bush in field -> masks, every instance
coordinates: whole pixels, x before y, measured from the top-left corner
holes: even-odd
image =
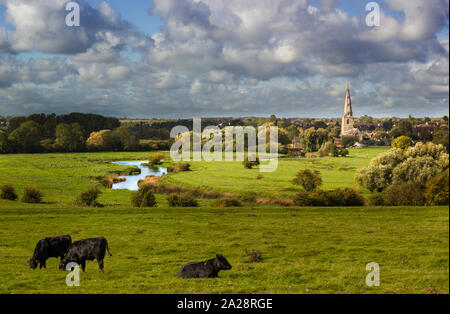
[[[151,166],[156,166],[161,165],[165,157],[164,154],[160,153],[155,153],[157,154],[153,154],[150,158],[149,163]]]
[[[251,158],[250,158],[247,156],[245,156],[245,160],[243,162],[244,167],[247,169],[251,169],[260,165],[260,159],[254,156]],[[250,160],[251,159],[253,160]]]
[[[11,184],[6,184],[0,187],[0,199],[16,201],[18,197],[16,193],[15,192],[14,186]]]
[[[138,191],[132,195],[131,202],[133,207],[156,207],[157,203],[154,194],[154,187],[150,185],[146,184],[142,185],[141,185]]]
[[[321,189],[317,189],[309,193],[311,194],[309,195],[311,200],[312,206],[317,207],[325,207],[329,206],[329,196],[327,192]]]
[[[316,170],[314,172],[308,169],[304,169],[299,171],[296,176],[292,181],[292,184],[302,186],[305,190],[309,192],[313,191],[322,185],[322,180],[320,172]]]
[[[365,206],[365,200],[360,191],[355,190],[351,188],[347,188],[345,189],[338,189],[330,191],[326,191],[319,189],[317,189],[311,192],[301,191],[295,195],[293,201],[296,206],[304,206],[327,207],[331,207],[346,206],[350,207],[355,206]]]
[[[371,195],[368,200],[369,206],[385,206],[386,203],[384,195],[381,193],[376,193],[372,195]]]
[[[183,193],[185,194],[172,194],[167,197],[167,200],[169,204],[169,206],[174,207],[198,207],[198,203],[196,199],[188,193]]]
[[[293,199],[294,204],[297,206],[312,206],[313,204],[312,200],[310,196],[310,193],[305,191],[301,191],[297,193],[296,194]]]
[[[427,205],[449,205],[449,173],[450,172],[446,171],[429,180],[426,185],[425,196]]]
[[[393,185],[388,188],[386,192],[386,206],[423,206],[426,202],[423,190],[421,185],[414,183],[407,183],[400,185]]]
[[[364,198],[361,193],[361,191],[355,190],[352,188],[346,188],[344,191],[344,206],[351,206],[349,207],[356,206],[364,206],[366,202]]]
[[[173,173],[184,172],[191,171],[191,165],[188,163],[181,163],[173,166],[169,166],[168,165],[167,170],[169,173]]]
[[[177,165],[178,168],[180,172],[184,172],[191,171],[191,165],[188,163],[181,163]]]
[[[22,197],[21,201],[25,203],[30,203],[35,204],[42,203],[43,193],[38,189],[34,187],[29,187],[25,188],[23,197]]]
[[[220,198],[222,199],[218,199],[214,202],[214,206],[219,207],[242,207],[242,203],[237,199],[233,198]]]
[[[83,206],[93,207],[97,207],[101,205],[96,201],[101,194],[102,193],[98,187],[93,187],[88,190],[88,191],[81,193],[78,197],[76,201],[76,205]]]

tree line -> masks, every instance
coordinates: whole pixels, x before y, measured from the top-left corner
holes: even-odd
[[[0,131],[0,153],[31,153],[64,152],[109,151],[131,151],[168,149],[171,141],[151,140],[141,139],[126,126],[122,126],[120,120],[116,118],[103,116],[94,114],[72,113],[67,115],[45,114],[36,114],[26,117],[14,117],[9,119],[9,123],[6,129]]]

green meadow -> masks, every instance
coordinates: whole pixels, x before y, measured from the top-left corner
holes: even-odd
[[[44,194],[44,204],[31,205],[18,202],[0,200],[0,293],[435,293],[449,293],[449,207],[400,207],[310,208],[284,207],[249,203],[240,208],[215,208],[210,200],[201,200],[198,208],[169,208],[164,195],[157,195],[158,208],[136,209],[130,206],[131,192],[102,189],[103,194],[99,200],[104,208],[84,208],[73,205],[78,194],[97,183],[97,178],[116,172],[125,171],[128,167],[110,164],[119,160],[148,160],[149,153],[88,153],[76,154],[0,155],[0,184],[13,183],[20,197],[25,186],[37,186]],[[204,187],[225,192],[238,193],[254,191],[263,196],[291,197],[298,189],[289,183],[300,168],[321,170],[325,189],[354,186],[353,173],[387,148],[351,150],[351,156],[346,158],[300,159],[281,158],[276,173],[262,173],[263,178],[256,179],[260,171],[244,169],[241,163],[192,162],[192,172],[172,174],[162,179],[167,183],[192,187]],[[112,255],[105,258],[105,274],[99,274],[97,262],[88,262],[86,274],[81,273],[81,287],[67,287],[65,281],[67,273],[58,271],[58,260],[50,259],[47,263],[47,270],[31,270],[26,262],[32,255],[38,239],[69,233],[74,240],[102,236],[107,237]],[[177,277],[177,271],[185,263],[213,258],[217,252],[225,255],[234,268],[230,271],[220,273],[219,279],[184,280]],[[377,287],[366,287],[366,263],[375,262],[380,265],[381,285]],[[245,249],[261,251],[264,261],[257,263],[253,262],[245,255]]]

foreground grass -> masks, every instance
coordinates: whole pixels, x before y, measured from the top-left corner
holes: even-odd
[[[4,201],[0,206],[0,293],[428,293],[429,287],[440,293],[449,293],[449,207],[409,208],[292,208],[261,207],[232,209],[203,208],[191,209],[130,209],[124,206],[95,209],[78,208],[67,205],[28,205]],[[105,274],[99,274],[96,262],[88,262],[86,273],[81,275],[81,287],[71,289],[65,285],[66,272],[59,272],[57,259],[50,259],[46,271],[32,271],[25,262],[32,256],[36,242],[43,237],[70,233],[74,240],[104,235],[108,240],[113,256],[105,259]],[[213,258],[216,253],[223,253],[234,267],[230,272],[221,272],[219,279],[184,280],[177,278],[177,271],[185,263]],[[381,287],[369,288],[365,285],[365,265],[370,262],[380,263]],[[260,250],[264,255],[264,263],[250,263],[244,253],[244,248]]]

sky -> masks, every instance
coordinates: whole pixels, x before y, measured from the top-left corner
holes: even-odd
[[[380,0],[380,26],[370,28],[366,23],[368,0],[204,0],[80,0],[80,27],[66,26],[66,0],[0,0],[0,115],[6,116],[45,113],[91,112],[110,116],[134,118],[171,118],[260,116],[297,117],[339,117],[343,111],[346,82],[350,83],[355,116],[369,115],[376,117],[400,116],[437,117],[449,114],[449,0]]]

